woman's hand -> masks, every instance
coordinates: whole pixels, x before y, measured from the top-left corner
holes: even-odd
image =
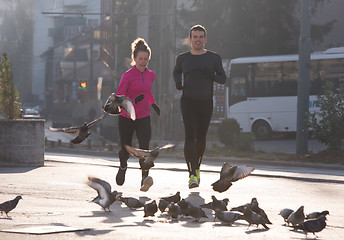
[[[160,109],[158,105],[157,104],[153,104],[151,105],[153,109],[154,109],[158,116],[160,116]]]

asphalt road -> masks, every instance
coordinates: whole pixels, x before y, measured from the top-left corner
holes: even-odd
[[[328,169],[321,165],[303,167],[271,165],[262,163],[254,165],[256,169],[251,176],[234,183],[230,189],[222,194],[213,191],[210,184],[218,179],[221,166],[223,160],[205,159],[201,172],[201,187],[189,190],[187,186],[188,178],[184,161],[173,158],[161,157],[151,171],[151,175],[155,182],[151,189],[145,193],[139,191],[140,175],[136,159],[130,159],[125,183],[122,187],[115,185],[115,176],[118,165],[118,160],[110,157],[99,157],[46,153],[45,167],[35,168],[0,168],[0,202],[11,199],[18,195],[24,196],[17,207],[9,214],[12,218],[0,217],[0,239],[160,239],[305,239],[305,235],[300,232],[296,232],[285,226],[283,220],[278,214],[281,209],[286,208],[297,209],[300,205],[305,205],[305,212],[329,210],[330,214],[327,221],[328,227],[318,234],[319,239],[344,239],[344,173],[343,169]],[[254,197],[258,199],[261,208],[265,210],[272,223],[269,230],[258,229],[254,226],[248,228],[248,224],[241,220],[230,226],[217,222],[213,222],[213,215],[212,211],[206,211],[209,218],[202,218],[198,223],[187,217],[172,221],[164,214],[157,213],[155,217],[143,218],[143,210],[130,210],[124,204],[116,203],[111,206],[111,213],[106,213],[98,205],[88,202],[95,197],[96,192],[85,184],[88,175],[99,177],[110,182],[112,187],[121,192],[126,196],[137,197],[144,201],[157,200],[161,197],[170,195],[180,191],[182,197],[190,201],[195,205],[210,201],[212,194],[221,199],[227,197],[230,201],[229,206],[233,207],[247,203]],[[84,231],[57,233],[38,235],[2,232],[2,230],[29,227],[46,226],[50,227],[55,226],[82,228],[89,229]]]

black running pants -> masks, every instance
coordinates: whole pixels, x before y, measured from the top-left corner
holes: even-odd
[[[196,175],[195,170],[199,169],[201,164],[202,159],[206,145],[206,137],[208,129],[212,115],[213,107],[213,99],[195,99],[187,97],[183,95],[180,102],[182,115],[185,129],[185,133],[184,154],[188,169],[190,175]]]

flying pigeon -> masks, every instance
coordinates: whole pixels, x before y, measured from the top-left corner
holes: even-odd
[[[177,203],[181,200],[180,193],[179,191],[174,195],[166,197],[165,197],[160,198],[170,203],[172,202]]]
[[[315,219],[320,217],[321,216],[325,216],[329,214],[329,211],[325,210],[326,211],[318,212],[313,212],[306,215],[305,219]]]
[[[177,203],[179,206],[181,211],[181,215],[186,216],[190,216],[189,202],[188,202],[184,199],[183,199]]]
[[[224,211],[217,209],[215,211],[215,216],[214,221],[215,221],[217,217],[221,222],[223,222],[227,223],[231,225],[236,221],[244,218],[242,214],[232,212]]]
[[[295,227],[295,229],[300,229],[304,231],[306,235],[306,239],[307,238],[307,234],[308,232],[312,233],[317,237],[315,234],[315,232],[319,232],[323,230],[326,226],[326,216],[322,215],[319,218],[311,220],[306,221],[302,223]]]
[[[96,123],[103,119],[107,115],[103,115],[98,118],[88,123],[85,122],[83,125],[75,127],[63,128],[57,128],[49,127],[49,130],[57,132],[63,132],[71,134],[78,134],[78,136],[72,140],[71,139],[71,143],[76,144],[78,144],[82,142],[92,133],[88,131],[88,130],[93,127]]]
[[[160,151],[163,150],[175,147],[175,145],[173,144],[167,144],[161,147],[156,147],[155,149],[151,150],[147,150],[135,148],[128,145],[125,145],[126,150],[133,156],[140,159],[145,159],[141,167],[143,171],[144,170],[148,170],[152,167],[154,166],[154,161],[158,156]]]
[[[157,213],[158,208],[155,200],[151,201],[150,203],[146,203],[144,206],[144,217],[155,216],[156,211]]]
[[[111,93],[107,100],[102,108],[102,110],[106,113],[110,115],[118,115],[121,113],[121,109],[122,109],[129,115],[131,119],[135,121],[136,118],[135,109],[130,99],[122,95],[116,96],[115,93]]]
[[[208,217],[202,208],[200,207],[193,206],[190,202],[189,204],[189,210],[190,216],[192,216],[193,217],[195,222],[199,221],[200,218],[205,217],[203,218],[208,218]]]
[[[89,181],[88,180],[87,185],[96,190],[98,194],[98,196],[91,201],[95,203],[102,207],[104,211],[110,211],[109,207],[116,199],[116,195],[119,193],[116,191],[111,192],[111,187],[109,183],[105,181],[98,178],[92,177],[88,177]]]
[[[265,229],[269,229],[270,228],[266,226],[267,222],[266,219],[265,219],[256,213],[252,211],[250,207],[244,207],[243,215],[243,219],[247,221],[249,223],[249,227],[254,224],[258,227],[260,223]]]
[[[122,202],[128,207],[131,209],[135,209],[139,208],[144,207],[144,203],[137,199],[132,197],[123,197],[119,195],[117,195],[116,198],[117,201],[121,201]]]
[[[217,181],[211,184],[213,186],[213,190],[216,191],[220,192],[220,193],[225,191],[228,190],[232,183],[248,176],[254,169],[253,167],[243,166],[232,166],[225,162],[224,161],[220,174],[220,179]]]
[[[160,210],[161,214],[166,211],[167,208],[169,204],[170,203],[162,199],[159,200],[158,209]]]
[[[212,197],[211,195],[212,201],[213,202],[208,202],[210,203],[200,205],[200,207],[205,208],[211,209],[215,211],[218,209],[222,211],[226,211],[228,210],[227,207],[229,200],[228,198],[224,198],[223,200],[219,200],[213,195]]]
[[[12,200],[7,201],[0,204],[0,210],[1,214],[5,213],[8,218],[8,213],[16,207],[20,199],[22,199],[22,197],[20,196],[18,196]]]
[[[180,214],[181,214],[181,210],[178,204],[176,204],[172,202],[172,204],[171,202],[168,206],[167,214],[168,212],[169,217],[173,219],[177,219]]]
[[[304,206],[301,206],[298,210],[290,214],[290,215],[287,220],[288,226],[290,223],[294,227],[304,222],[305,217],[304,212]]]
[[[292,209],[286,208],[284,209],[282,209],[279,214],[280,215],[282,216],[285,222],[287,222],[288,217],[294,212]]]

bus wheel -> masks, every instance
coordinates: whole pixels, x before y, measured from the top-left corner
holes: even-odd
[[[255,122],[253,126],[253,132],[256,139],[260,140],[264,140],[271,139],[272,131],[272,130],[270,126],[266,121],[260,120],[256,122]]]

